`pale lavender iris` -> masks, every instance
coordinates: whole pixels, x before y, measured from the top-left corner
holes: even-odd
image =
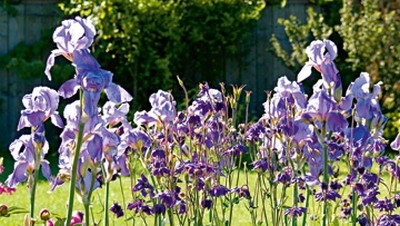
[[[314,93],[310,98],[304,115],[302,116],[308,117],[308,116],[321,122],[326,120],[329,114],[330,113],[337,108],[337,104],[329,95],[325,90],[319,90],[321,91],[314,92]]]
[[[370,77],[368,73],[363,72],[351,85],[351,91],[357,101],[356,110],[357,108],[357,116],[368,119],[376,118],[380,116],[381,112],[378,99],[378,96],[381,90],[379,86],[383,83],[381,81],[374,85],[372,94],[370,91]]]
[[[35,168],[35,164],[40,164],[42,169],[42,175],[50,181],[53,181],[48,161],[43,158],[48,153],[49,147],[47,141],[45,141],[40,154],[40,163],[35,163],[35,148],[33,145],[33,140],[31,135],[23,135],[10,144],[10,151],[15,161],[13,173],[9,176],[5,183],[10,187],[14,188],[18,184],[25,181],[28,177],[28,175],[32,173]]]
[[[26,109],[21,111],[21,115],[17,129],[19,130],[25,127],[36,127],[40,126],[49,118],[51,118],[52,123],[58,127],[63,128],[63,123],[61,119],[56,110],[58,107],[59,101],[59,97],[57,92],[47,87],[35,87],[31,94],[24,95],[22,102]]]
[[[83,19],[78,16],[73,19],[63,20],[61,26],[57,27],[53,34],[53,41],[57,44],[57,49],[53,50],[48,58],[45,73],[50,81],[51,79],[50,69],[54,65],[55,57],[60,55],[64,55],[68,59],[72,61],[72,53],[77,50],[88,49],[92,45],[96,31],[93,25],[88,19]]]
[[[156,93],[154,93],[150,96],[149,101],[151,105],[150,111],[144,111],[136,112],[134,116],[134,120],[135,124],[140,125],[138,126],[145,125],[151,126],[156,124],[161,123],[172,124],[177,114],[176,111],[176,103],[173,97],[170,93],[165,91],[160,90]]]
[[[80,50],[73,53],[73,65],[75,66],[77,74],[76,74],[75,78],[67,81],[60,87],[59,92],[60,96],[67,98],[73,96],[81,87],[83,91],[84,111],[90,118],[98,114],[98,108],[97,106],[101,93],[104,89],[110,101],[117,103],[127,102],[133,99],[128,92],[118,85],[112,82],[112,78],[113,74],[111,72],[101,69],[100,66],[94,57],[90,54],[88,50]]]
[[[306,48],[306,52],[309,59],[306,63],[301,70],[298,75],[297,81],[300,82],[304,80],[310,76],[312,67],[314,67],[317,71],[321,72],[324,79],[327,83],[336,82],[340,80],[338,73],[339,73],[333,61],[337,55],[337,47],[335,43],[329,40],[315,40]]]

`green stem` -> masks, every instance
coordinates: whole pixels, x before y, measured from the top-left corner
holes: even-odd
[[[353,187],[352,196],[352,217],[351,215],[352,221],[352,225],[355,226],[357,221],[357,202],[356,191]]]
[[[328,167],[328,150],[327,145],[324,145],[323,156],[324,154],[323,177],[323,181],[325,184],[325,186],[329,186],[329,182]],[[321,226],[326,226],[327,216],[328,201],[326,200],[326,196],[324,199],[323,208],[323,212],[322,217]],[[327,192],[325,191],[324,191],[325,193]],[[325,194],[324,194],[325,196],[327,195]]]
[[[109,194],[109,183],[110,185],[109,181],[106,181],[105,186],[104,202],[105,204],[103,216],[104,220],[103,218],[103,224],[104,226],[108,226],[109,224],[108,208],[109,202],[109,198],[108,200]]]
[[[96,171],[96,167],[93,167],[91,170],[91,182],[89,190],[87,195],[84,195],[87,197],[84,197],[83,202],[85,209],[85,223],[86,225],[90,225],[90,212],[91,196],[93,192],[94,185],[96,178],[97,174]],[[107,207],[106,208],[107,210]]]
[[[126,202],[124,192],[123,186],[122,184],[122,180],[120,176],[119,175],[120,188],[122,196],[122,198],[123,208],[125,213],[127,212],[126,207],[127,209]],[[124,214],[125,218],[125,222],[127,226],[128,225],[128,221],[127,216],[128,215]],[[132,185],[131,187],[133,187]]]
[[[33,223],[32,219],[34,218],[35,202],[36,186],[38,178],[38,176],[40,168],[40,164],[39,163],[39,167],[35,167],[33,174],[32,176],[31,174],[31,179],[32,179],[31,183],[30,192],[30,220],[31,218],[30,224],[34,224]]]
[[[303,216],[302,226],[306,226],[307,220],[307,214],[309,210],[308,211],[309,204],[310,190],[308,186],[307,187],[305,204],[306,207],[306,211]]]
[[[82,122],[81,121],[79,128],[77,143],[75,152],[74,153],[71,176],[69,192],[68,207],[66,218],[66,226],[69,226],[71,221],[71,217],[73,209],[75,190],[75,185],[79,156],[82,144],[83,136],[84,125],[86,125]]]
[[[298,203],[298,188],[297,183],[295,183],[293,189],[293,207],[297,207]],[[292,226],[296,226],[297,224],[297,219],[296,217],[292,217],[292,222],[291,220]]]

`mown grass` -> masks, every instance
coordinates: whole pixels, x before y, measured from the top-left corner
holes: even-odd
[[[49,194],[50,185],[47,181],[41,180],[38,185],[37,190],[37,197],[35,207],[35,213],[37,216],[42,208],[46,208],[50,210],[52,214],[57,214],[61,216],[65,216],[68,196],[68,184],[65,184]],[[25,208],[27,211],[29,208],[29,191],[25,183],[18,185],[16,193],[10,196],[6,195],[0,196],[0,202],[9,206],[16,206]],[[251,225],[251,217],[247,208],[249,204],[247,199],[241,199],[240,203],[234,206],[232,225]],[[93,216],[96,223],[103,217],[104,189],[97,189],[93,195]],[[119,178],[115,181],[111,182],[110,186],[109,203],[117,202],[122,205],[124,204]],[[110,225],[145,225],[142,219],[137,216],[135,224],[130,221],[125,221],[126,217],[132,216],[132,211],[126,211],[124,217],[117,219],[110,211]],[[257,174],[253,172],[248,173],[246,178],[246,174],[242,171],[239,175],[239,186],[246,184],[246,180],[252,196],[255,195],[254,190],[257,178]],[[313,213],[314,215],[309,214],[308,217],[307,225],[319,225],[318,220],[314,221],[310,220],[312,217],[318,219],[321,212],[321,207],[320,203],[311,202],[309,208],[309,213]],[[11,226],[23,225],[24,213],[6,218],[0,218],[0,225]],[[132,201],[131,185],[130,178],[124,176],[121,180],[122,187],[125,197],[125,205]],[[290,207],[292,203],[292,192],[289,187],[286,191],[285,202],[282,204]],[[74,209],[83,211],[83,205],[76,197]],[[345,163],[340,163],[340,174],[339,178],[344,178],[345,174]],[[267,217],[270,218],[271,210],[269,199],[264,203],[267,210]],[[388,197],[387,189],[381,189],[380,198]],[[261,216],[261,208],[262,204],[259,201],[257,210],[258,220]],[[389,185],[389,178],[387,173],[382,176],[382,180]],[[347,188],[341,192],[342,198],[346,198],[348,194],[349,188]],[[207,211],[204,216],[204,221],[205,225],[210,225]],[[147,225],[154,225],[153,218],[147,216]],[[339,225],[350,225],[350,221],[341,219]],[[341,199],[332,205],[340,208]],[[282,188],[280,184],[278,187],[278,196],[281,195]],[[218,203],[219,214],[221,217],[220,204]],[[376,166],[373,170],[376,174],[378,170]],[[300,225],[301,220],[298,220],[298,225]],[[227,218],[230,213],[226,213]],[[237,174],[234,172],[235,178]]]
[[[40,181],[37,187],[35,210],[36,216],[43,207],[49,209],[53,214],[57,214],[61,216],[65,216],[67,208],[68,191],[69,185],[65,184],[49,194],[50,184],[46,181]],[[29,211],[29,191],[25,183],[19,185],[16,192],[11,195],[4,195],[0,196],[0,202],[9,206],[15,206],[22,207]],[[250,215],[245,206],[246,200],[244,200],[234,207],[233,222],[237,225],[251,225]],[[104,189],[97,189],[93,195],[93,210],[94,218],[97,222],[103,217]],[[122,205],[123,201],[119,179],[111,183],[110,186],[109,203],[117,202]],[[11,226],[23,225],[24,214],[19,214],[4,218],[0,218],[0,225]],[[121,180],[124,193],[126,200],[126,204],[132,201],[130,179],[125,177]],[[126,224],[124,221],[124,217],[116,219],[110,211],[110,225],[133,225],[131,221]],[[74,209],[84,211],[83,204],[76,198],[75,200]],[[135,225],[145,225],[140,218],[136,218]],[[249,184],[254,183],[255,175],[250,174]],[[148,225],[153,225],[152,218],[148,218]],[[208,221],[208,216],[206,215],[204,219]],[[244,175],[240,178],[244,181]],[[133,213],[128,210],[128,214]]]

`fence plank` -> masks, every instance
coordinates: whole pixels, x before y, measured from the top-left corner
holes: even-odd
[[[57,10],[56,0],[24,0],[19,4],[11,5],[18,13],[14,16],[10,15],[2,8],[0,8],[0,55],[4,55],[13,49],[18,43],[23,42],[29,44],[33,43],[39,39],[42,31],[56,25],[58,16]],[[4,65],[0,65],[0,127],[0,131],[8,131],[0,136],[0,145],[4,147],[8,146],[12,140],[16,139],[19,134],[16,130],[22,107],[21,100],[24,94],[32,91],[33,87],[41,84],[41,79],[23,80],[18,75],[7,70]]]

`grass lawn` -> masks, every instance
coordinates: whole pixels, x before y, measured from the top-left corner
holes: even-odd
[[[50,184],[46,181],[42,180],[37,187],[35,213],[37,216],[42,208],[48,208],[52,214],[58,214],[65,217],[66,211],[66,204],[68,197],[69,184],[65,184],[49,194]],[[29,208],[29,192],[26,183],[18,185],[17,192],[10,196],[4,195],[0,195],[0,202],[9,206],[16,206],[25,208],[27,211]],[[248,200],[241,199],[240,203],[235,206],[233,214],[233,225],[251,225],[251,219],[250,214],[246,207],[248,204]],[[103,209],[103,203],[104,189],[97,189],[93,195],[93,214],[96,222],[102,219]],[[109,203],[117,202],[123,206],[123,202],[119,179],[110,183],[110,190]],[[308,219],[307,226],[320,225],[319,221],[311,221],[309,218],[315,217],[319,219],[322,205],[311,202],[309,206],[309,213],[314,213],[314,216],[308,215]],[[10,226],[19,225],[23,225],[24,213],[6,218],[0,218],[0,225]],[[133,225],[132,221],[127,222],[123,221],[125,216],[130,217],[132,212],[128,210],[122,218],[116,218],[110,211],[110,225]],[[123,190],[126,198],[125,205],[132,201],[131,194],[130,178],[122,178],[122,182]],[[248,173],[248,184],[252,196],[255,195],[254,190],[257,178],[257,174],[253,173]],[[292,206],[292,191],[287,189],[284,205],[288,207]],[[76,199],[74,206],[75,210],[84,210],[83,204]],[[239,186],[246,183],[246,176],[242,171],[240,174]],[[267,209],[267,216],[270,220],[271,207],[268,199],[264,204]],[[389,197],[386,189],[382,189],[379,198]],[[257,203],[258,208],[257,210],[258,220],[261,216],[261,209],[262,203]],[[210,225],[207,211],[204,216],[204,221],[205,225]],[[147,221],[148,225],[154,225],[153,218],[147,216]],[[137,217],[135,225],[145,225],[141,219]],[[341,220],[339,225],[350,225],[350,221]],[[341,199],[337,199],[337,202],[332,204],[340,208]],[[387,174],[383,176],[383,180],[388,184],[389,179]],[[348,190],[341,194],[345,199],[348,193]],[[279,185],[278,190],[278,197],[281,193],[282,189]],[[298,220],[298,225],[300,225],[301,220]],[[340,178],[343,178],[344,174],[341,174]],[[216,205],[220,208],[220,202]],[[377,173],[377,168],[373,170]],[[379,214],[378,209],[375,214]],[[230,213],[226,213],[227,218]],[[398,215],[399,209],[396,210]],[[234,174],[236,179],[236,172]],[[219,214],[221,218],[221,212]]]
[[[65,184],[59,187],[54,191],[50,193],[48,192],[50,188],[48,181],[40,181],[37,187],[37,191],[36,195],[37,199],[35,206],[35,213],[37,216],[42,208],[48,208],[53,213],[59,214],[61,216],[65,216],[67,210],[66,205],[68,194],[69,185]],[[4,195],[0,196],[0,202],[9,206],[15,206],[22,207],[29,211],[29,191],[25,183],[19,185],[16,192],[10,196],[8,195]],[[250,215],[245,206],[245,199],[234,208],[233,220],[234,218],[235,225],[251,225]],[[103,210],[103,197],[104,189],[97,189],[93,195],[93,213],[95,216],[96,221],[102,218]],[[119,180],[115,180],[110,185],[110,192],[109,201],[110,205],[115,201],[122,205],[122,198]],[[16,215],[13,215],[7,218],[0,218],[0,225],[11,226],[23,225],[24,214],[20,214]],[[127,204],[132,201],[130,190],[130,178],[122,178],[122,182]],[[110,211],[110,225],[132,225],[131,221],[127,224],[124,223],[124,217],[116,219]],[[84,209],[83,204],[76,199],[75,198],[74,209],[83,211]],[[141,219],[137,218],[135,225],[145,225]],[[149,225],[153,225],[153,221],[149,218],[147,223]],[[204,217],[208,222],[208,214]],[[250,177],[254,179],[255,175]],[[131,211],[127,210],[129,214]]]

